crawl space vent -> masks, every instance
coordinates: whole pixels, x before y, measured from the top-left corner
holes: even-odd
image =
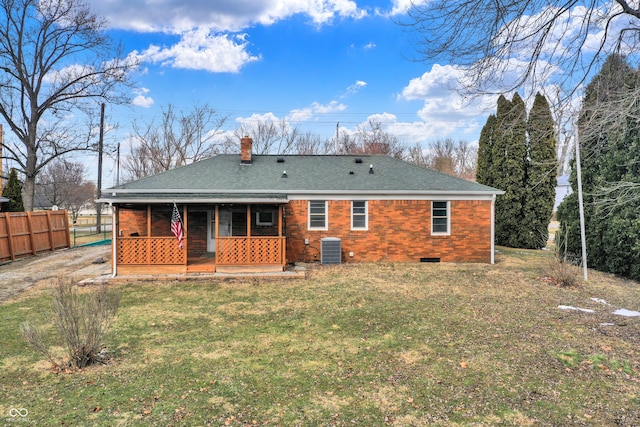
[[[321,239],[321,264],[341,264],[341,238],[326,237]]]

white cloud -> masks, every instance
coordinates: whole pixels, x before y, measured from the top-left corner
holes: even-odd
[[[324,105],[316,102],[312,103],[312,109],[315,114],[328,114],[341,111],[344,111],[347,107],[343,104],[336,101],[332,101]]]
[[[178,43],[170,47],[151,46],[139,55],[141,60],[180,68],[204,70],[212,72],[238,72],[242,66],[260,59],[259,56],[253,56],[246,51],[247,44],[244,35],[211,34],[208,30],[198,29],[184,34]]]
[[[293,123],[298,123],[310,120],[316,115],[330,114],[333,113],[343,111],[347,108],[347,106],[336,101],[332,101],[327,104],[321,104],[317,102],[313,102],[310,107],[299,109],[294,109],[287,115],[286,120]]]
[[[419,6],[428,2],[430,0],[393,0],[392,2],[393,6],[390,15],[394,16],[399,15],[406,14],[410,8],[414,5]]]
[[[252,126],[259,122],[266,123],[276,123],[281,121],[281,119],[271,112],[260,114],[255,113],[248,117],[240,117],[236,118],[236,122],[249,126]]]
[[[396,135],[405,137],[407,140],[421,142],[438,137],[443,137],[455,135],[460,138],[476,134],[490,113],[495,111],[496,99],[495,95],[466,99],[460,95],[461,83],[466,77],[464,69],[455,66],[434,64],[431,70],[418,77],[411,80],[398,96],[399,100],[414,101],[420,101],[424,104],[417,113],[422,121],[408,122],[389,121],[388,126]]]
[[[369,128],[369,122],[380,123],[383,130],[397,137],[401,141],[405,142],[411,145],[415,143],[422,144],[435,139],[444,135],[452,133],[456,131],[456,126],[445,127],[428,122],[422,121],[405,122],[399,121],[396,115],[384,112],[376,114],[370,115],[365,122],[360,123],[360,127]]]
[[[363,88],[367,86],[367,83],[363,81],[359,80],[354,83],[348,86],[346,90],[348,95],[349,94],[354,94],[361,90]]]
[[[310,120],[313,116],[313,112],[311,108],[305,108],[301,109],[297,109],[291,110],[287,116],[286,120],[292,123],[296,123],[304,122]]]
[[[245,29],[257,24],[270,25],[296,15],[305,15],[314,25],[322,25],[330,22],[337,18],[359,19],[367,15],[366,10],[358,8],[356,2],[351,0],[248,0],[226,1],[194,0],[186,2],[182,0],[106,0],[102,1],[90,0],[91,6],[98,15],[104,17],[111,27],[138,32],[154,32],[180,36],[180,41],[172,46],[150,46],[139,56],[142,60],[180,68],[204,70],[212,72],[238,72],[243,65],[261,58],[248,52],[244,34],[239,34]]]
[[[145,96],[150,90],[146,88],[140,88],[133,91],[136,95],[132,101],[132,105],[144,108],[150,108],[154,103],[154,98]]]
[[[111,26],[115,28],[144,32],[161,32],[177,34],[200,27],[213,29],[222,32],[237,32],[256,24],[269,25],[295,15],[305,15],[316,25],[328,23],[337,17],[358,19],[366,16],[367,12],[357,6],[356,2],[351,0],[248,0],[226,1],[194,0],[186,2],[182,0],[105,0],[101,1],[89,0],[94,11],[107,19]]]
[[[364,47],[365,51],[366,50],[372,49],[376,47],[376,44],[373,42],[371,42],[367,44]]]
[[[466,77],[464,69],[455,66],[434,64],[431,71],[425,72],[422,76],[412,79],[406,87],[402,90],[400,98],[408,101],[419,100],[424,101],[424,106],[419,113],[422,118],[431,115],[443,116],[453,114],[464,116],[473,116],[484,113],[487,109],[495,106],[495,96],[480,97],[469,100],[462,97],[459,92]]]

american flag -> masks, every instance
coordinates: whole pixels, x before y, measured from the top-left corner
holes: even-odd
[[[177,207],[175,203],[174,204],[171,220],[171,230],[174,235],[177,239],[179,248],[183,248],[183,230],[181,217]]]

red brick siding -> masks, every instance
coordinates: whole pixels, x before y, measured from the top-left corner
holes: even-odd
[[[279,213],[278,205],[251,205],[251,236],[278,236],[279,226]],[[257,215],[256,217],[258,211],[268,211],[272,212],[273,224],[271,225],[258,225],[257,222]]]
[[[284,231],[287,238],[287,257],[290,262],[320,260],[321,238],[326,237],[339,237],[342,242],[342,256],[344,262],[363,262],[390,261],[417,262],[422,258],[438,258],[446,262],[491,262],[490,222],[491,201],[450,201],[451,236],[431,236],[431,201],[410,201],[397,200],[383,201],[369,200],[368,205],[368,230],[351,230],[351,201],[328,201],[328,230],[308,230],[308,201],[291,201],[285,205],[285,216]],[[207,223],[206,212],[190,212],[186,226],[189,256],[197,256],[206,251]],[[138,208],[120,208],[118,212],[119,226],[123,236],[130,236],[133,232],[146,237],[147,225],[147,210],[145,206]],[[171,206],[152,206],[151,236],[170,236]],[[252,214],[252,235],[278,233],[270,227],[261,228],[255,225],[255,214]],[[309,239],[309,244],[305,245],[305,239]],[[355,256],[349,257],[351,251]]]
[[[135,233],[136,233],[140,236],[146,236],[147,232],[147,208],[145,205],[140,207],[130,208],[118,208],[118,229],[121,236],[128,237]]]
[[[165,237],[172,236],[171,227],[171,223],[172,207],[156,206],[152,206],[151,211],[151,236],[158,237]],[[180,209],[180,213],[182,217],[182,209]]]
[[[401,200],[380,201],[372,200],[368,202],[368,231],[351,230],[351,201],[328,201],[328,230],[308,230],[308,201],[292,201],[286,205],[287,259],[293,262],[319,260],[322,237],[339,237],[342,242],[343,262],[360,261],[374,262],[379,261],[389,261],[418,262],[422,258],[439,258],[445,262],[490,262],[491,258],[490,223],[491,201],[450,201],[451,236],[431,236],[431,201]],[[305,239],[309,239],[309,245],[305,245]],[[350,257],[349,252],[353,252],[354,256]]]
[[[119,208],[119,228],[122,232],[122,236],[129,236],[134,233],[138,233],[139,236],[147,236],[147,206],[141,207],[125,208]],[[151,213],[151,236],[171,236],[171,221],[172,207],[162,206],[152,206]]]

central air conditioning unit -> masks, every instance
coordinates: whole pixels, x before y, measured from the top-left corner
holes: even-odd
[[[341,264],[341,239],[332,237],[321,238],[321,264]]]

